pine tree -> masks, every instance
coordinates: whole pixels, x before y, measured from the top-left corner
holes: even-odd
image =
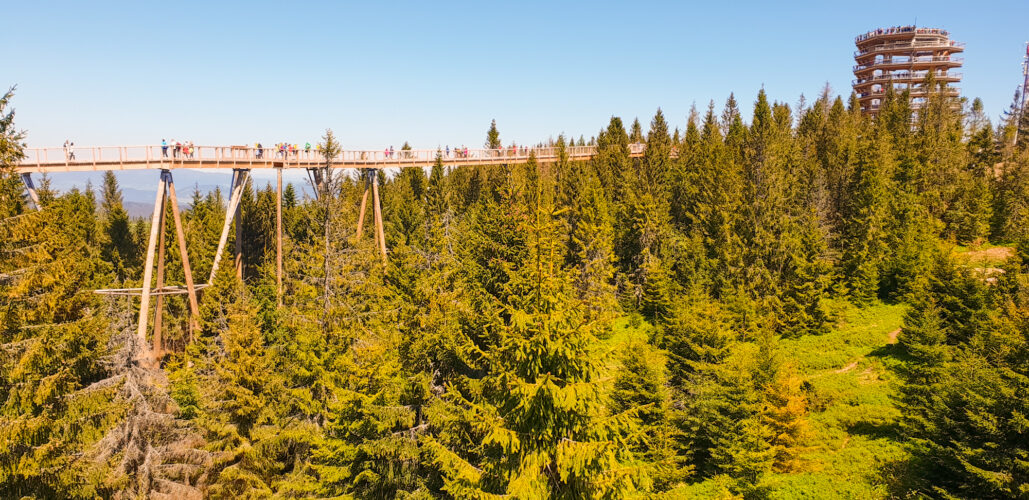
[[[268,463],[260,461],[261,448],[266,437],[261,428],[273,423],[280,384],[276,376],[260,330],[255,320],[256,310],[240,283],[236,283],[232,302],[228,309],[228,326],[221,336],[225,352],[215,355],[210,361],[210,372],[204,385],[205,419],[203,426],[207,429],[209,445],[221,451],[216,457],[216,474],[209,489],[209,495],[216,497],[225,497],[271,493]]]
[[[647,146],[644,152],[640,175],[640,182],[663,198],[667,196],[667,186],[670,179],[669,171],[671,164],[670,157],[672,145],[668,130],[668,125],[664,118],[663,114],[659,108],[651,122],[650,130],[647,136]]]
[[[638,118],[635,118],[631,127],[629,134],[629,142],[633,144],[641,144],[645,143],[645,140],[640,122],[639,122]]]
[[[914,425],[923,420],[917,416],[921,408],[932,395],[931,390],[932,385],[940,380],[944,363],[950,358],[946,335],[940,316],[941,311],[933,298],[923,288],[918,296],[912,300],[914,307],[906,314],[904,327],[898,335],[898,340],[913,360],[908,372],[906,384],[902,390],[904,395],[903,400],[905,405],[909,410],[906,414],[910,422]]]
[[[742,284],[743,260],[743,244],[740,223],[743,199],[743,172],[740,163],[736,162],[720,134],[712,101],[705,116],[694,165],[689,166],[683,176],[684,196],[678,198],[682,206],[681,211],[686,217],[693,237],[699,240],[705,250],[704,257],[714,269],[711,278],[713,290],[716,296],[729,291]],[[739,117],[736,111],[727,108],[725,114]]]
[[[130,276],[135,276],[132,272],[138,265],[138,257],[131,233],[128,214],[123,207],[122,196],[113,172],[107,171],[104,175],[104,179],[101,192],[101,213],[105,220],[106,238],[102,253],[105,260],[114,266],[115,274],[119,282],[123,282]]]
[[[596,170],[609,201],[613,203],[622,196],[622,179],[626,171],[631,167],[629,146],[630,140],[619,117],[611,117],[608,127],[599,134],[597,142],[597,153],[594,160]]]
[[[503,314],[483,318],[485,331],[475,335],[497,338],[491,349],[481,349],[470,339],[464,352],[465,360],[481,375],[467,378],[450,389],[448,396],[472,436],[465,453],[433,440],[428,443],[436,465],[444,472],[444,490],[457,497],[505,494],[520,497],[579,498],[586,496],[619,496],[646,486],[646,478],[640,476],[624,443],[628,422],[623,418],[605,415],[596,377],[603,358],[594,351],[600,326],[584,318],[583,305],[573,297],[570,275],[561,269],[556,244],[553,209],[545,190],[537,187],[533,214],[513,230],[529,232],[525,257],[506,270],[505,292],[497,304]]]
[[[0,364],[0,496],[23,496],[87,498],[112,494],[103,481],[109,464],[75,459],[94,450],[97,443],[123,417],[125,408],[116,402],[117,383],[104,383],[113,355],[110,343],[109,315],[93,290],[101,287],[110,275],[99,255],[100,237],[92,199],[75,190],[68,194],[48,200],[43,211],[31,212],[0,225],[0,244],[7,257],[0,261],[0,347],[4,353]],[[9,165],[4,165],[0,179],[15,175]]]
[[[499,132],[496,126],[496,120],[492,119],[490,127],[488,131],[485,144],[484,143],[485,148],[493,150],[500,149],[502,145],[499,134]]]
[[[889,198],[893,192],[892,183],[893,157],[888,138],[882,126],[878,126],[870,139],[860,146],[857,156],[852,205],[848,209],[850,231],[846,236],[844,264],[849,281],[851,297],[858,302],[867,302],[878,296],[882,272],[887,251],[887,220],[889,216]]]
[[[780,472],[790,472],[798,470],[801,466],[799,456],[806,447],[811,434],[807,420],[807,402],[801,388],[803,380],[792,363],[786,363],[778,368],[774,378],[764,388],[765,405],[762,412],[762,421],[769,431],[768,443],[774,455],[773,469]]]
[[[20,180],[13,170],[14,165],[24,156],[24,147],[25,133],[15,129],[14,124],[15,111],[10,107],[15,88],[12,87],[0,97],[0,171],[4,174],[0,176],[0,219],[6,219],[23,213],[26,209],[22,192],[23,188]]]
[[[674,423],[677,411],[673,406],[662,368],[665,363],[660,354],[649,346],[641,344],[629,344],[622,353],[622,368],[615,380],[611,396],[613,412],[618,413],[630,412],[638,422],[638,433],[630,438],[634,451],[649,468],[648,475],[653,479],[656,490],[664,490],[685,478],[692,471],[684,456],[678,452],[683,437]]]
[[[913,456],[914,484],[918,491],[940,496],[997,498],[1014,498],[1029,492],[1029,470],[1023,461],[1027,452],[1025,418],[1027,407],[1024,398],[1010,397],[1029,388],[1029,377],[1023,360],[1029,359],[1029,344],[1025,337],[1025,304],[1023,291],[1003,287],[996,290],[998,294],[1009,295],[1003,308],[982,302],[978,289],[984,285],[970,283],[966,274],[941,264],[920,287],[899,339],[912,359],[906,374],[907,383],[902,390],[903,415],[902,428]],[[974,313],[978,307],[993,311],[985,315]]]
[[[570,228],[569,227],[568,261],[573,271],[575,285],[578,292],[578,298],[586,303],[595,314],[603,314],[612,310],[616,306],[613,287],[614,269],[613,239],[614,235],[613,224],[607,200],[599,179],[589,170],[583,169],[580,176],[574,180],[577,187],[569,214]]]
[[[385,186],[384,195],[383,218],[386,222],[387,238],[394,246],[401,245],[418,245],[426,235],[424,229],[426,222],[425,205],[424,200],[426,178],[421,168],[405,168]]]

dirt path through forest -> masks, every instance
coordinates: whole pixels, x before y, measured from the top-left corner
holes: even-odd
[[[902,329],[898,327],[898,329],[892,331],[887,334],[887,344],[896,344],[898,341],[898,336]]]
[[[857,368],[860,362],[866,358],[863,355],[840,368],[834,370],[830,373],[836,374],[840,374],[849,372]],[[896,344],[898,341],[898,336],[902,329],[898,328],[892,331],[891,331],[886,334],[886,341],[888,345]],[[826,375],[831,372],[828,372],[816,375],[810,378],[817,378]],[[865,371],[867,373],[871,368]]]

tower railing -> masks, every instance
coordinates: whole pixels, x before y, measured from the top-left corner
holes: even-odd
[[[854,52],[854,57],[865,56],[878,52],[882,52],[898,50],[926,48],[951,49],[964,49],[966,43],[946,40],[948,41],[929,41],[889,43],[881,45],[877,45],[863,50],[858,50]]]
[[[962,65],[964,61],[962,57],[940,56],[918,56],[907,59],[880,61],[864,64],[853,65],[853,71],[859,71],[887,66],[898,66],[924,64],[939,63],[949,63],[958,65]]]
[[[934,35],[949,36],[949,32],[945,30],[937,28],[920,28],[913,26],[902,26],[898,27],[884,28],[870,31],[855,37],[855,42],[859,43],[869,39],[881,36],[902,34],[927,35]]]
[[[917,80],[923,80],[930,73],[927,71],[918,71],[916,72],[911,72],[877,75],[866,78],[852,80],[852,85],[861,85],[879,82],[894,81]],[[958,81],[963,77],[962,73],[935,73],[934,78],[941,81]]]

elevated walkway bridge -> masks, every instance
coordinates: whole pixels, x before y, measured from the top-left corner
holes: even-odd
[[[156,299],[151,349],[144,350],[137,361],[146,364],[156,363],[164,351],[162,316],[165,295],[183,294],[188,295],[190,339],[197,326],[199,311],[197,293],[212,283],[228,244],[231,227],[235,221],[234,261],[237,276],[242,278],[242,225],[241,200],[251,169],[276,169],[276,265],[277,293],[280,306],[283,293],[282,171],[286,169],[306,169],[317,195],[329,192],[325,174],[327,159],[316,149],[294,151],[244,146],[143,146],[28,148],[24,150],[25,156],[16,167],[24,183],[30,200],[36,208],[42,209],[31,175],[67,172],[137,170],[153,169],[159,171],[141,287],[95,290],[100,294],[140,296],[136,337],[141,345],[148,345],[150,298]],[[533,155],[539,163],[554,163],[563,156],[557,147],[510,147],[499,149],[421,150],[377,151],[343,150],[331,160],[333,168],[357,170],[364,183],[354,241],[361,239],[367,211],[373,212],[373,232],[377,248],[386,264],[387,248],[376,171],[388,168],[423,168],[433,166],[439,157],[445,166],[474,166],[525,164]],[[207,282],[194,281],[172,173],[175,169],[232,169],[225,216]],[[164,280],[166,244],[165,239],[165,212],[171,212],[185,281],[184,285],[169,285]],[[570,162],[592,159],[597,151],[596,146],[569,146],[563,151]],[[631,144],[630,157],[643,156],[644,144]]]
[[[158,169],[202,169],[323,168],[327,161],[317,149],[285,151],[270,147],[259,148],[246,146],[184,146],[133,146],[25,148],[25,157],[17,166],[18,172],[24,174],[90,171]],[[510,147],[498,149],[456,149],[449,152],[432,149],[386,151],[356,150],[345,150],[332,159],[333,168],[368,169],[419,167],[432,167],[439,154],[446,166],[478,166],[525,163],[533,153],[539,163],[557,162],[560,154],[558,147]],[[596,153],[596,146],[572,146],[564,148],[569,161],[590,160]],[[642,156],[645,144],[630,144],[630,156]]]

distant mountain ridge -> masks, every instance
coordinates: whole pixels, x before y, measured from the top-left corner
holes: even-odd
[[[146,217],[152,214],[159,179],[157,171],[153,170],[116,171],[115,173],[122,195],[124,207],[131,217]],[[190,207],[194,192],[198,191],[204,195],[219,188],[224,194],[228,191],[231,180],[231,170],[201,170],[181,169],[173,172],[179,202],[182,209]],[[51,188],[62,192],[77,188],[81,190],[91,185],[96,192],[103,181],[103,172],[60,172],[46,175]],[[299,193],[305,196],[310,196],[311,192],[307,179],[302,171],[286,171],[283,176],[284,184],[292,183]],[[275,182],[275,175],[273,171],[260,171],[254,170],[251,175],[256,189],[263,188],[266,184]],[[35,180],[37,187],[42,180],[36,175]]]

